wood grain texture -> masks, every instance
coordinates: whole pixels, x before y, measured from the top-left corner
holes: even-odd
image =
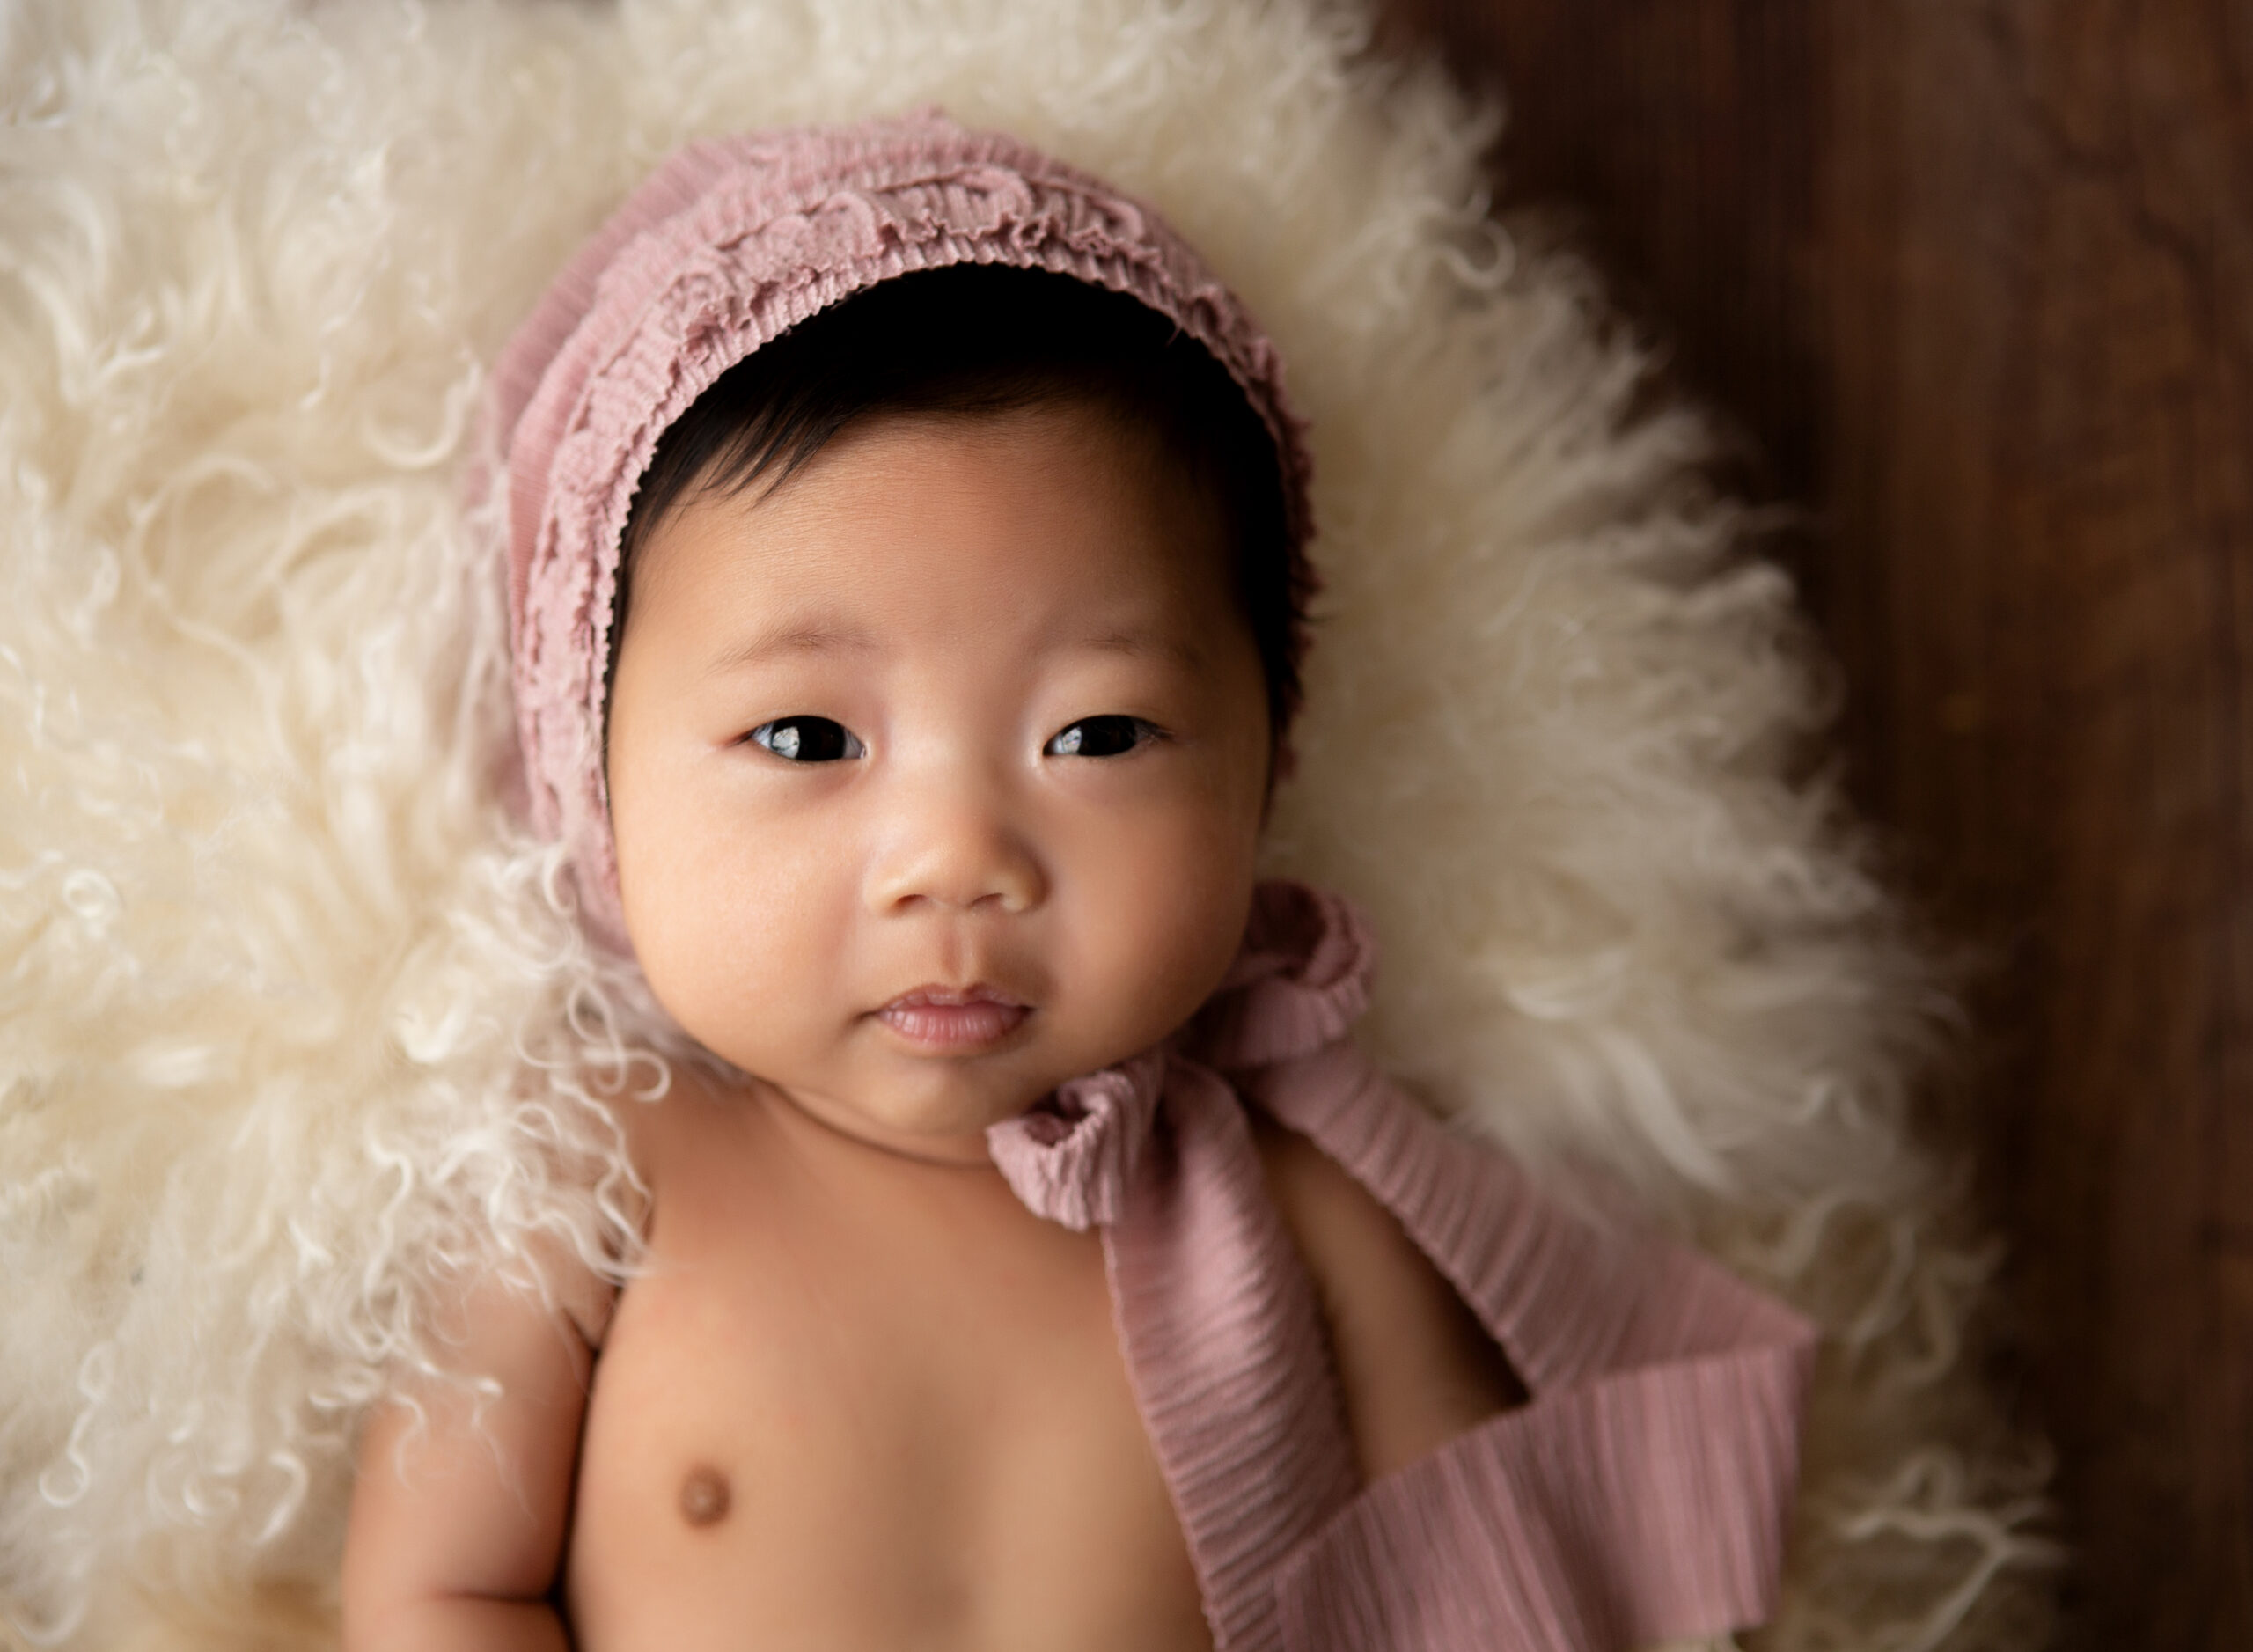
[[[1743,425],[1752,443],[1741,482],[1809,516],[1785,549],[1843,667],[1853,784],[1897,848],[1906,883],[1948,930],[1984,952],[1970,1109],[1995,1218],[2010,1242],[2020,1406],[2057,1442],[2071,1570],[2066,1645],[2199,1652],[2253,1648],[2253,7],[2235,0],[1391,0],[1387,22],[1401,40],[1437,40],[1467,76],[1508,87],[1512,117],[1500,159],[1505,202],[1563,209],[1633,312],[1672,347],[1678,378]]]

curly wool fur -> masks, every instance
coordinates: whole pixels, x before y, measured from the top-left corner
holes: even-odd
[[[632,0],[617,10],[554,0],[40,0],[0,11],[0,482],[9,598],[0,626],[0,1646],[277,1647],[327,1644],[352,1429],[388,1362],[449,1367],[421,1328],[431,1294],[471,1269],[528,1265],[543,1232],[596,1258],[631,1249],[635,1187],[586,1085],[660,1088],[664,1033],[635,981],[589,953],[555,890],[552,853],[512,828],[496,793],[510,732],[495,568],[458,500],[483,366],[566,255],[639,176],[690,136],[927,104],[1009,131],[1156,201],[1277,336],[1313,430],[1323,598],[1297,779],[1280,803],[1270,862],[1360,897],[1388,943],[1372,1043],[1435,1102],[1540,1164],[1600,1164],[1829,1328],[1779,1648],[2017,1648],[2040,1637],[2038,1466],[1996,1429],[1965,1344],[1985,1273],[1945,1180],[1908,1140],[1905,1093],[1940,1002],[1824,784],[1793,778],[1825,699],[1783,578],[1741,553],[1742,514],[1693,480],[1707,437],[1694,414],[1637,412],[1646,370],[1568,262],[1530,255],[1484,215],[1479,160],[1494,125],[1428,70],[1372,62],[1361,12],[1325,0]]]

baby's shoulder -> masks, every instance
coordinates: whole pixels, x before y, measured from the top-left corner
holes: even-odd
[[[602,1347],[622,1287],[647,1261],[658,1207],[677,1193],[686,1169],[716,1152],[715,1136],[725,1125],[723,1087],[716,1076],[687,1061],[670,1061],[664,1085],[656,1088],[588,1085],[588,1092],[608,1114],[632,1177],[611,1193],[631,1230],[613,1252],[594,1262],[582,1258],[558,1243],[543,1259],[542,1275],[579,1332],[597,1351]]]

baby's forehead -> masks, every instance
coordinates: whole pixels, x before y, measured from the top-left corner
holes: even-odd
[[[918,591],[935,598],[966,589],[1016,608],[1053,607],[1114,616],[1108,623],[1129,635],[1180,631],[1183,614],[1207,612],[1228,584],[1227,521],[1215,496],[1170,459],[1160,436],[1120,410],[1090,399],[1058,397],[991,412],[883,412],[855,421],[789,474],[740,487],[694,487],[643,539],[635,575],[636,611],[743,598],[799,607],[827,599],[840,607],[886,607],[881,599]]]
[[[877,408],[856,416],[787,474],[764,477],[749,486],[734,486],[716,468],[690,490],[694,496],[733,502],[774,519],[822,518],[863,508],[894,469],[915,463],[941,490],[950,482],[995,468],[1023,481],[1026,494],[1045,496],[1066,515],[1126,505],[1163,521],[1171,534],[1198,529],[1223,540],[1228,524],[1218,488],[1207,468],[1185,457],[1165,428],[1146,411],[1103,394],[1099,387],[1060,386],[1022,402],[986,409]]]

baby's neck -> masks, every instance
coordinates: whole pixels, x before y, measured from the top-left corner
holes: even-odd
[[[905,1164],[953,1171],[986,1172],[997,1176],[983,1131],[961,1135],[912,1134],[885,1131],[866,1120],[840,1117],[817,1098],[798,1096],[764,1080],[751,1076],[745,1085],[750,1097],[770,1113],[778,1130],[815,1153],[876,1154]]]

